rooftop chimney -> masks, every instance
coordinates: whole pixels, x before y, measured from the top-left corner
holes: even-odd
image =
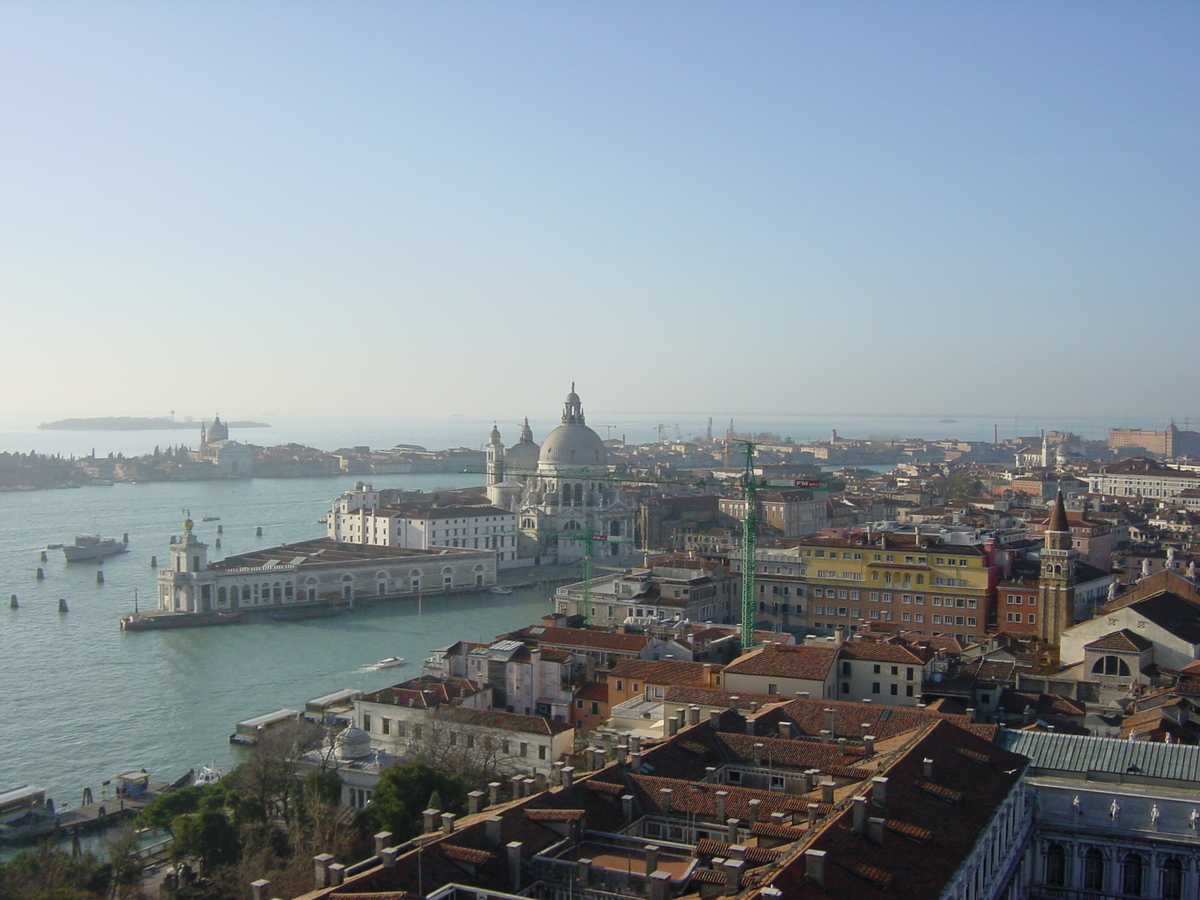
[[[791,740],[791,723],[786,721],[781,721],[778,726],[778,735],[781,740]]]
[[[499,816],[491,816],[485,819],[486,835],[487,841],[494,845],[500,844],[502,840],[503,819]]]
[[[658,868],[658,863],[660,850],[659,846],[652,844],[648,844],[644,846],[645,866],[646,875],[652,875]]]
[[[330,854],[324,853],[313,857],[314,867],[314,887],[317,889],[328,887],[328,868],[335,858]]]
[[[726,843],[734,844],[738,841],[739,821],[737,818],[730,817],[726,821]]]
[[[510,892],[515,893],[519,892],[521,885],[522,842],[514,841],[506,844]]]
[[[863,739],[865,756],[869,758],[875,754],[875,741],[876,739],[874,735],[865,735]]]
[[[831,737],[836,736],[836,710],[829,708],[824,709],[825,717],[825,730],[828,731]]]
[[[873,843],[882,845],[884,838],[884,830],[886,819],[878,817],[873,817],[869,819],[869,838]]]
[[[852,827],[855,834],[861,836],[865,835],[867,820],[867,798],[863,796],[855,796],[852,801],[852,808],[853,812]]]
[[[440,815],[440,810],[434,809],[426,809],[423,813],[423,829],[424,833],[430,833],[436,831],[438,826],[438,818]]]
[[[730,895],[737,894],[740,890],[742,873],[746,866],[745,860],[727,859],[725,863],[726,875],[726,885],[725,892]]]
[[[630,794],[626,794],[621,797],[622,810],[623,818],[628,822],[632,821],[634,805],[634,796]]]
[[[252,900],[267,900],[270,881],[265,879],[259,879],[251,883]]]
[[[472,815],[480,813],[484,809],[486,794],[482,791],[477,790],[468,793],[468,813]]]
[[[749,825],[752,826],[757,823],[759,807],[761,804],[761,800],[757,798],[753,798],[747,801],[747,804],[749,808]]]
[[[715,801],[715,817],[718,822],[723,822],[726,818],[728,791],[722,790],[714,793]]]
[[[832,804],[834,801],[834,792],[836,785],[836,783],[832,781],[825,781],[821,783],[822,795],[822,802],[826,804]]]
[[[663,813],[668,815],[671,811],[671,805],[673,792],[672,789],[666,788],[662,788],[660,791],[660,806]]]
[[[807,823],[810,827],[815,824],[819,816],[819,804],[815,803],[808,803],[806,807],[806,819]]]
[[[442,833],[448,835],[454,833],[456,817],[453,813],[442,813],[441,817]]]
[[[376,855],[386,847],[390,845],[393,837],[393,833],[384,831],[375,834],[373,837]]]
[[[809,849],[804,852],[806,868],[806,876],[809,881],[820,888],[824,889],[824,865],[826,852],[821,850]]]
[[[888,778],[884,776],[872,777],[872,799],[875,805],[882,807],[886,806],[886,798]]]
[[[934,761],[928,757],[923,760],[923,772],[925,780],[934,781]]]

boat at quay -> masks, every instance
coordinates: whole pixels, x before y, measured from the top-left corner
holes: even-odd
[[[242,612],[186,613],[169,613],[147,614],[134,612],[123,616],[120,620],[121,630],[135,631],[238,624],[243,619]]]

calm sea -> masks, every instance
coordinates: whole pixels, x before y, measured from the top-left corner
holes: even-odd
[[[168,542],[189,510],[213,558],[323,535],[319,519],[352,478],[130,484],[0,495],[0,790],[28,783],[45,787],[60,805],[76,806],[85,786],[99,794],[101,782],[130,769],[147,768],[155,780],[171,780],[202,763],[232,764],[238,756],[226,741],[236,721],[344,688],[376,689],[413,674],[428,651],[460,639],[485,639],[534,621],[548,610],[547,590],[526,589],[507,597],[484,594],[428,599],[419,611],[414,601],[397,601],[337,619],[284,623],[254,620],[229,628],[123,634],[117,624],[120,615],[133,609],[135,588],[147,606],[156,598],[152,555],[166,562]],[[324,449],[416,443],[432,448],[482,445],[493,420],[449,417],[425,420],[286,420],[230,436],[264,445],[295,441]],[[881,435],[990,439],[997,422],[981,419],[875,418],[760,417],[734,423],[739,430],[769,431],[799,439],[826,437],[832,427],[848,438]],[[0,450],[137,455],[168,444],[198,443],[192,432],[69,432],[36,430],[37,421],[0,423]],[[42,563],[38,551],[49,543],[69,542],[82,531],[130,537],[130,552],[103,561],[104,584],[97,584],[95,564],[67,564],[57,549]],[[659,423],[688,437],[705,432],[708,422],[665,415],[632,417],[601,414],[588,419],[600,434],[639,442],[656,438]],[[429,490],[479,483],[479,475],[375,476],[374,486]],[[1107,422],[998,422],[1000,438],[1056,427],[1102,437]],[[411,660],[408,669],[375,672],[369,664],[395,654]],[[507,443],[517,438],[516,414],[499,423]],[[539,442],[557,420],[532,421]],[[20,608],[7,608],[10,594],[18,595]],[[58,598],[66,599],[70,612],[58,613]],[[718,435],[729,422],[714,422]]]

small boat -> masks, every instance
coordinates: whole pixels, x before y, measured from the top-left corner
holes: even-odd
[[[508,587],[497,585],[495,585],[488,588],[488,591],[494,594],[503,595],[508,595],[512,594],[512,589]]]
[[[213,765],[203,765],[193,779],[192,785],[198,787],[203,787],[217,784],[222,777],[226,774],[224,770],[218,768]]]
[[[219,521],[221,517],[217,516],[204,516],[201,520],[202,522]]]
[[[388,657],[375,664],[375,668],[380,669],[399,666],[404,664],[405,660],[403,657]]]
[[[76,537],[74,543],[69,545],[61,545],[67,562],[99,559],[112,555],[127,552],[128,548],[128,535],[124,535],[120,541],[109,538],[103,538],[97,534],[83,534]]]

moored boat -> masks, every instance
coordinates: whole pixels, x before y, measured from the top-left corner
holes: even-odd
[[[73,544],[63,544],[62,549],[67,562],[71,562],[98,559],[128,551],[128,534],[124,535],[120,541],[110,538],[103,538],[97,534],[83,534],[76,536]]]
[[[239,623],[242,619],[242,612],[173,613],[145,614],[135,612],[122,617],[120,621],[121,630],[150,630],[217,625],[227,625]]]
[[[512,594],[512,589],[508,587],[498,585],[494,585],[488,588],[490,593],[502,595],[508,595]]]

